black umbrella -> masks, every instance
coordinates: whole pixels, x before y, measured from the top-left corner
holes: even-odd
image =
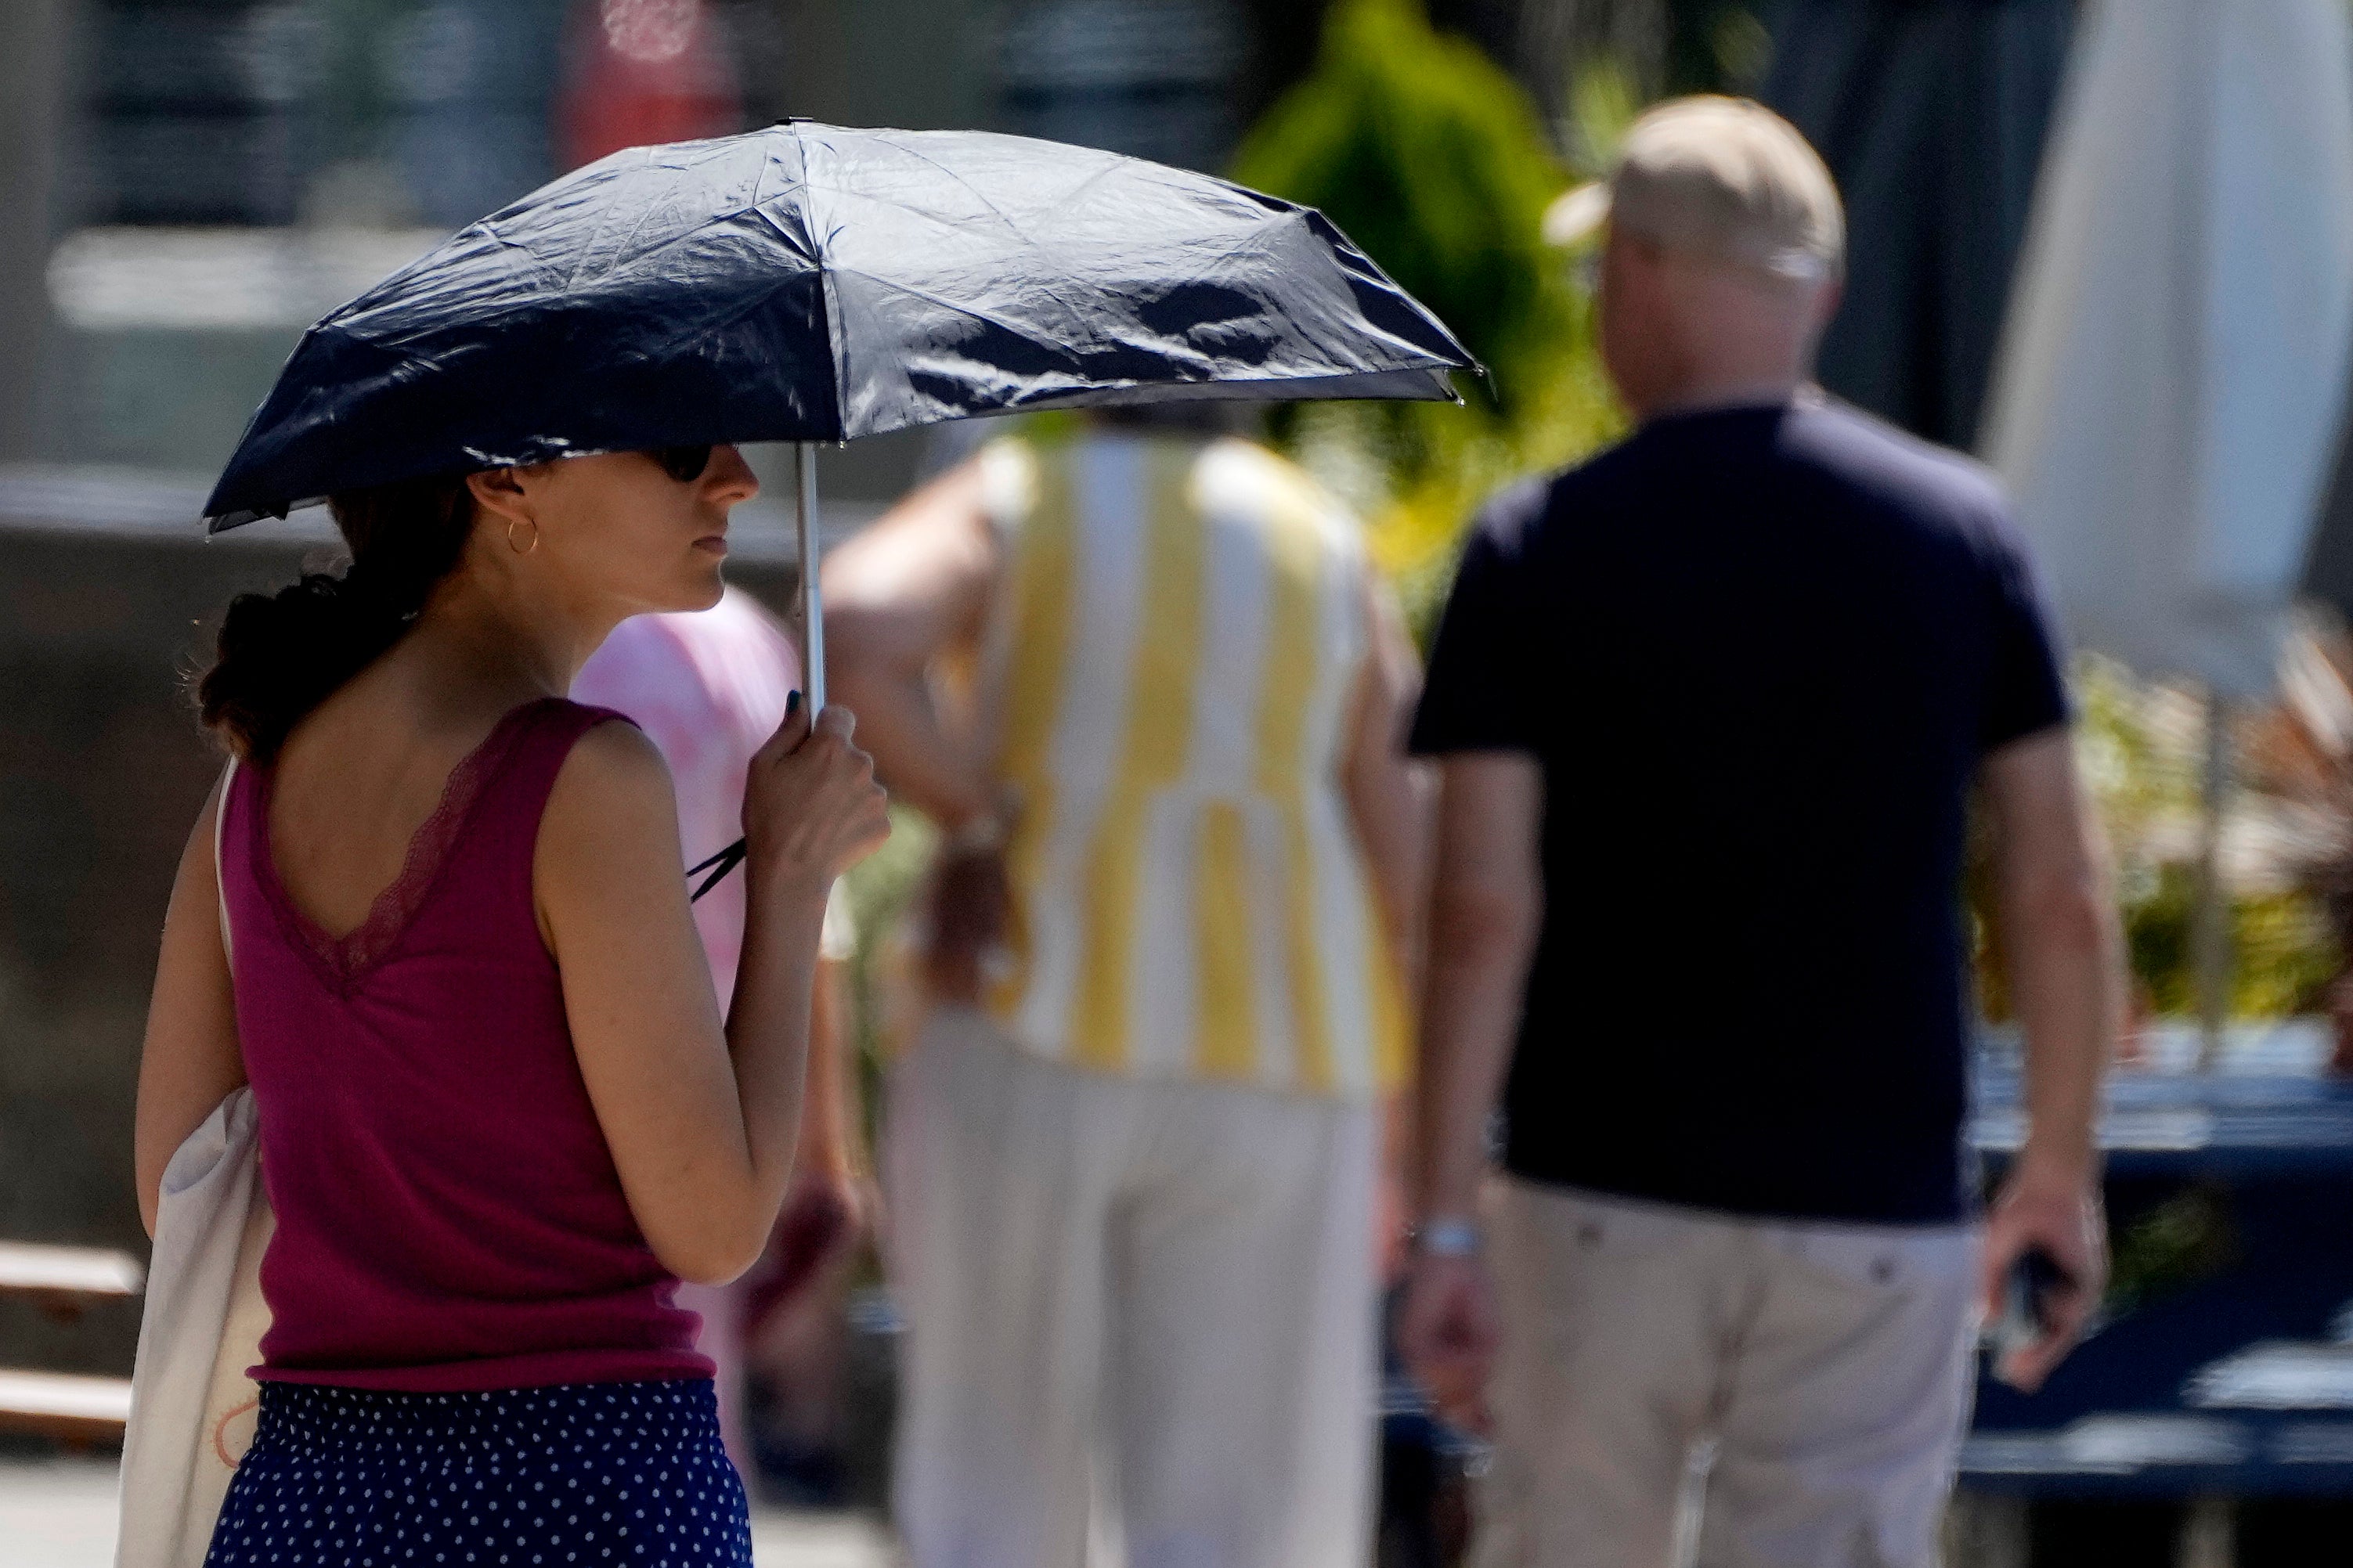
[[[739,136],[627,150],[564,177],[478,223],[310,328],[248,427],[205,509],[214,532],[359,487],[583,454],[713,442],[795,441],[807,701],[824,706],[822,626],[815,559],[815,444],[978,415],[1192,398],[1452,398],[1446,371],[1472,363],[1451,334],[1316,212],[1213,178],[1092,149],[989,133],[854,130],[796,121]]]
[[[1318,213],[1209,177],[1086,148],[1000,134],[846,129],[797,121],[738,136],[628,150],[576,171],[474,225],[309,329],[243,436],[205,509],[214,532],[357,487],[581,454],[710,442],[801,442],[799,516],[806,563],[815,520],[813,444],[983,414],[1187,398],[1451,398],[1446,370],[1472,363],[1451,335]],[[814,571],[804,570],[811,703],[822,703],[822,658]]]
[[[598,451],[716,441],[833,441],[979,414],[1177,397],[1451,397],[1444,371],[1470,363],[1453,337],[1317,213],[1210,177],[1090,149],[1000,134],[853,130],[792,121],[740,136],[627,150],[564,177],[476,224],[311,328],[244,435],[206,509],[215,531],[353,486]]]

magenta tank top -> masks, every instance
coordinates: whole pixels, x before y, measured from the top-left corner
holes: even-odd
[[[230,925],[237,1031],[258,1107],[262,1176],[278,1220],[259,1276],[272,1318],[257,1377],[418,1392],[473,1391],[570,1383],[710,1376],[712,1363],[691,1348],[699,1321],[672,1302],[676,1286],[636,1226],[575,1060],[556,967],[537,930],[532,862],[543,810],[563,762],[582,733],[618,713],[550,698],[514,709],[452,773],[440,805],[411,842],[403,872],[349,937],[332,938],[293,906],[277,876],[269,843],[269,770],[237,769],[224,808],[220,875]]]

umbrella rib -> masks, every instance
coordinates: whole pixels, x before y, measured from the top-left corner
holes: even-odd
[[[607,203],[599,213],[596,223],[587,237],[588,243],[580,247],[583,253],[579,262],[559,273],[567,290],[576,283],[582,268],[586,266],[587,254],[593,254],[595,244],[602,238],[613,215],[611,205]],[[505,241],[523,250],[536,258],[536,254],[519,241]],[[650,155],[638,159],[638,167],[642,168],[650,163]]]
[[[638,213],[626,233],[616,242],[617,247],[626,248],[652,218],[656,204],[649,204]],[[670,237],[648,251],[647,255],[655,254],[690,237],[687,233]],[[587,265],[587,258],[584,256],[580,266],[567,274],[565,281],[567,289],[576,286],[581,276],[581,268]],[[610,262],[602,270],[609,274],[615,268]],[[596,237],[602,238],[602,232]]]
[[[904,153],[932,167],[977,198],[1010,231],[1025,243],[1035,247],[1037,241],[1025,228],[985,193],[957,171],[903,142],[892,142]],[[834,194],[860,196],[860,193],[828,186]]]
[[[954,301],[930,291],[856,267],[833,269],[864,279],[901,294],[922,300],[943,310],[995,326],[1013,335],[1058,348],[1066,347],[1060,342],[983,310]]]
[[[817,300],[826,347],[826,359],[832,395],[835,429],[845,438],[849,436],[847,411],[849,400],[846,363],[846,335],[841,328],[833,268],[828,255],[828,234],[819,234],[813,199],[816,193],[839,194],[833,185],[820,182],[814,172],[821,159],[812,156],[810,140],[798,122],[792,127],[795,144],[799,150],[798,177],[804,195],[799,210],[804,233],[786,237],[807,254],[818,279]],[[820,137],[816,143],[825,160],[838,156],[838,150],[830,141]],[[818,609],[813,595],[806,606],[813,616]],[[764,210],[762,215],[776,227],[776,220]],[[808,494],[813,496],[815,480],[811,478]],[[804,534],[804,549],[808,548],[808,537]]]
[[[599,242],[606,237],[607,225],[602,219],[591,234],[578,263],[564,274],[565,287],[568,289],[576,287]],[[628,229],[616,242],[616,247],[626,247],[653,217],[663,204],[658,201],[647,204],[638,210]],[[692,230],[672,237],[645,254],[652,254],[690,237]],[[641,173],[657,167],[650,149],[636,166]],[[672,175],[676,175],[695,165],[665,165]],[[613,268],[609,263],[603,270],[609,273]],[[608,203],[605,212],[609,215],[611,209]]]
[[[764,201],[749,210],[796,250],[807,256],[812,265],[821,269],[825,265],[821,252],[823,248],[817,244],[812,234],[797,233],[781,222],[769,209],[769,204]]]

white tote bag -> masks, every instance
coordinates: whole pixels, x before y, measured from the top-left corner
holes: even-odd
[[[259,1179],[257,1111],[250,1089],[240,1088],[227,1098],[176,1151],[164,1173],[132,1381],[132,1398],[123,1453],[116,1568],[201,1568],[230,1478],[252,1437],[259,1392],[246,1370],[259,1360],[259,1342],[270,1320],[258,1283],[259,1264],[275,1221]],[[224,905],[221,932],[226,952],[230,939]],[[224,806],[234,763],[220,789]]]
[[[259,1294],[259,1268],[273,1219],[259,1182],[255,1109],[250,1089],[238,1089],[184,1142],[166,1168],[133,1375],[132,1405],[123,1453],[117,1568],[200,1568],[229,1480],[252,1436],[259,1390],[246,1370],[256,1363],[269,1313]]]

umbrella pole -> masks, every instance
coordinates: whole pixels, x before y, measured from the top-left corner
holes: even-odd
[[[800,566],[800,595],[803,629],[804,696],[812,719],[827,706],[821,594],[819,585],[818,515],[815,443],[804,441],[796,444],[797,507],[796,521]]]

